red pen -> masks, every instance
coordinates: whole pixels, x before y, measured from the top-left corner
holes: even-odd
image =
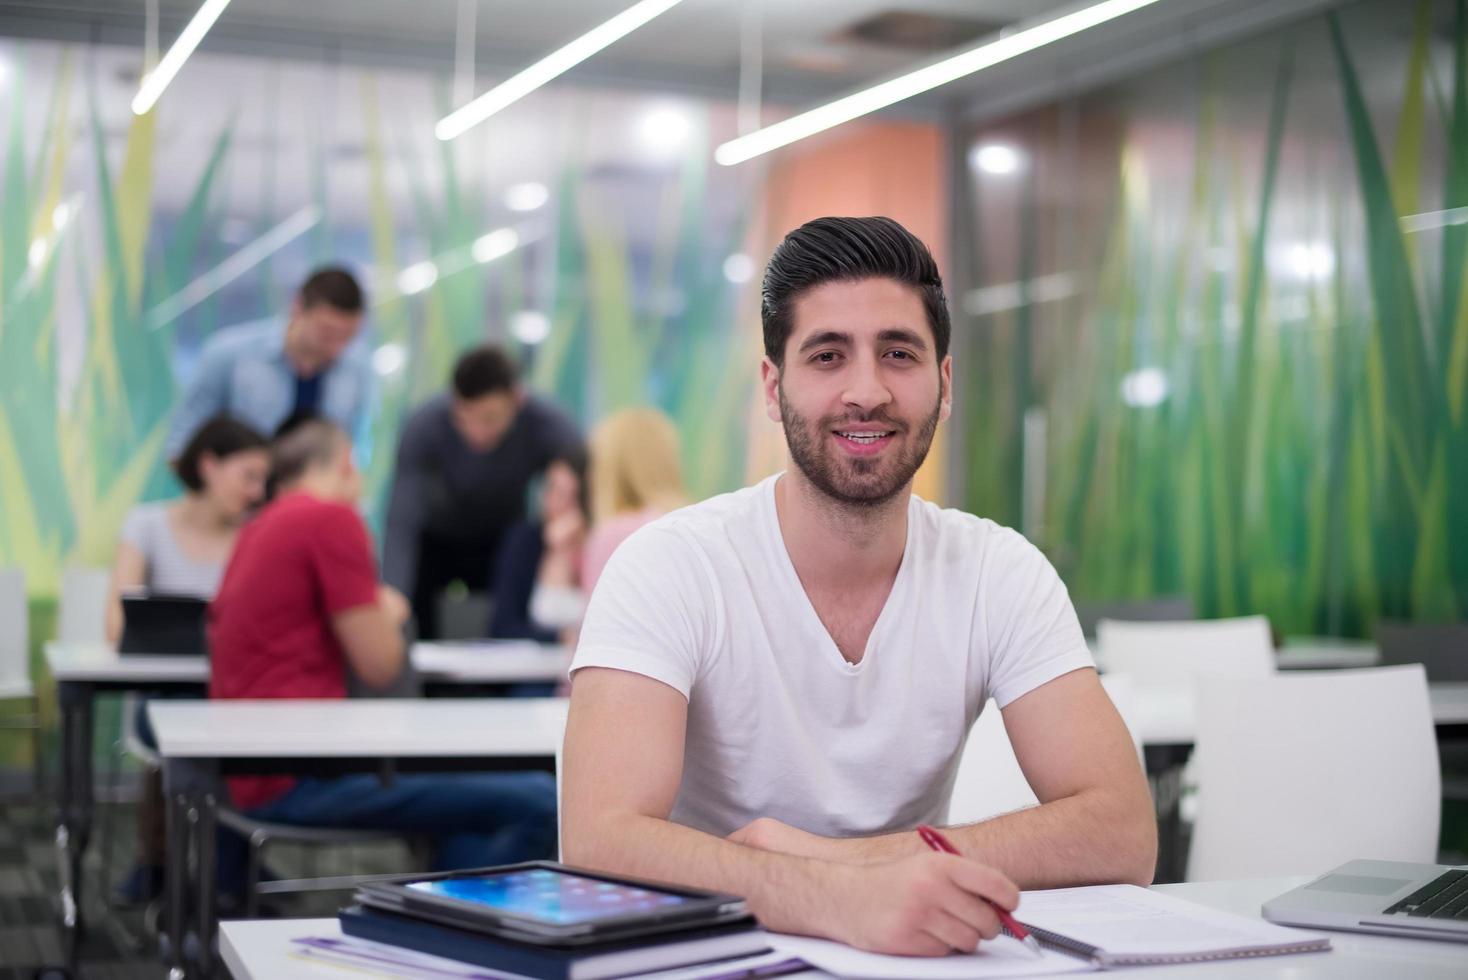
[[[996,913],[1005,932],[1020,942],[1037,956],[1044,956],[1039,943],[1009,912],[997,904],[985,898]],[[928,825],[919,825],[916,830],[921,839],[933,850],[961,856],[959,851],[936,829]]]

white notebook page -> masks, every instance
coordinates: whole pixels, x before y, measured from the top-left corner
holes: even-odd
[[[1215,953],[1261,951],[1277,947],[1290,947],[1324,938],[1312,933],[1220,911],[1128,884],[1024,892],[1016,916],[1019,921],[1098,948],[1111,956],[1144,956],[1167,957]]]

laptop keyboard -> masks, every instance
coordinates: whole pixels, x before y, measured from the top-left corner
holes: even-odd
[[[1444,873],[1386,910],[1383,914],[1403,914],[1414,917],[1468,921],[1468,871],[1453,870]]]

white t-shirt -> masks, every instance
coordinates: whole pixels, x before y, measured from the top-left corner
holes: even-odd
[[[847,663],[816,614],[796,574],[779,531],[772,477],[757,485],[673,512],[633,534],[613,555],[590,601],[571,671],[593,666],[623,669],[662,681],[689,699],[684,769],[671,820],[722,836],[763,815],[823,836],[846,837],[904,830],[944,817],[967,733],[989,696],[1002,707],[1057,676],[1093,665],[1065,587],[1045,557],[1019,534],[990,521],[911,497],[905,557],[859,663]]]

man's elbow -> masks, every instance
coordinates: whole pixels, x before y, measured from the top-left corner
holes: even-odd
[[[393,687],[407,667],[404,643],[399,636],[377,638],[374,649],[365,650],[351,659],[353,670],[358,680],[375,691],[384,691]]]
[[[1121,866],[1117,869],[1121,882],[1145,887],[1151,885],[1155,876],[1158,848],[1158,830],[1150,794],[1143,793],[1140,800],[1133,800],[1128,808],[1129,814],[1125,821],[1125,843],[1118,851]]]

